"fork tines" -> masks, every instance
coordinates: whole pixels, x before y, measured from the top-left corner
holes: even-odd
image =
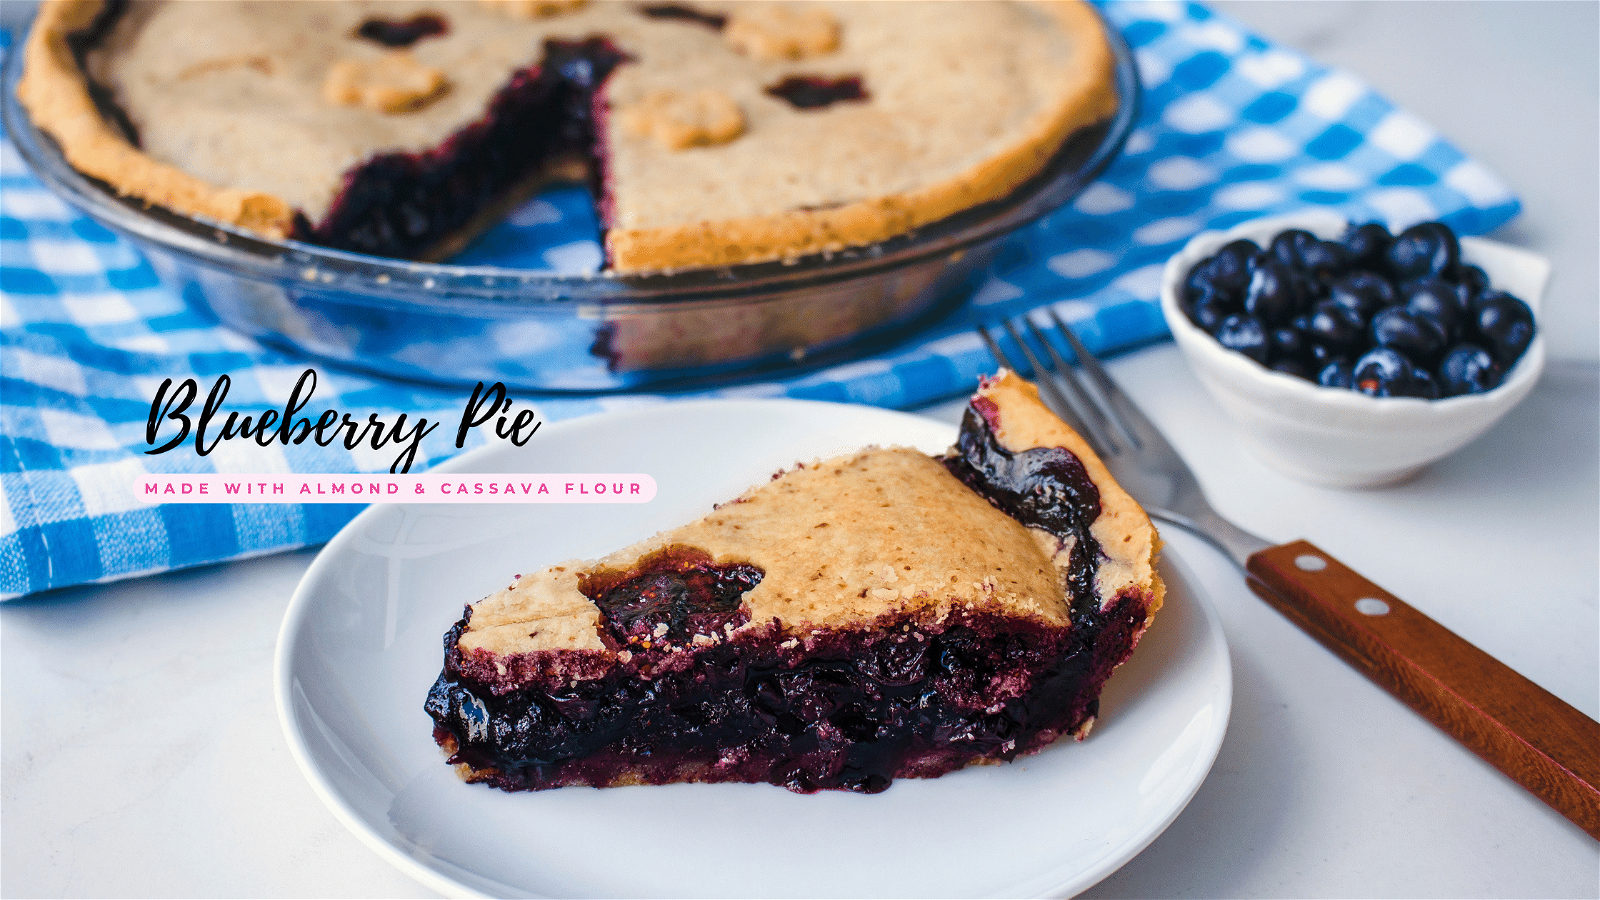
[[[1048,407],[1082,435],[1096,453],[1103,457],[1125,450],[1130,437],[1126,432],[1119,432],[1104,412],[1110,405],[1111,398],[1106,388],[1107,376],[1095,358],[1053,309],[1037,311],[1049,320],[1048,332],[1038,326],[1029,315],[1001,322],[999,328],[1021,354],[1008,354],[988,326],[978,325],[979,335],[1001,365],[1032,378],[1040,387],[1042,399]],[[1062,342],[1066,343],[1065,354],[1057,345]],[[1060,340],[1051,340],[1049,333],[1057,334]]]

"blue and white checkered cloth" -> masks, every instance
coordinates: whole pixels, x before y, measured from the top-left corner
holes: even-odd
[[[1108,172],[1073,202],[1010,241],[965,307],[940,325],[891,351],[833,368],[698,394],[814,398],[909,408],[967,392],[995,363],[972,333],[972,324],[1053,304],[1100,351],[1115,351],[1165,336],[1156,296],[1161,263],[1195,232],[1310,204],[1338,207],[1355,220],[1403,224],[1437,217],[1463,233],[1484,233],[1517,214],[1518,201],[1496,177],[1420,120],[1379,96],[1357,78],[1265,41],[1197,4],[1106,0],[1103,9],[1134,49],[1146,95],[1138,127]],[[307,361],[269,349],[220,327],[164,285],[134,247],[63,204],[30,175],[9,143],[0,143],[0,538],[0,598],[309,546],[330,538],[360,507],[327,505],[146,505],[134,496],[133,484],[144,472],[367,472],[387,470],[395,453],[307,445],[236,449],[226,442],[206,458],[187,451],[146,456],[145,424],[156,388],[165,379],[197,378],[204,392],[220,373],[231,376],[230,410],[280,408]],[[531,202],[459,261],[520,259],[525,265],[562,271],[593,269],[600,259],[593,216],[581,194],[557,191]],[[391,421],[401,412],[448,423],[460,418],[464,392],[395,383],[321,367],[314,409],[329,407]],[[670,398],[637,394],[595,398],[531,397],[547,421]],[[448,424],[425,440],[415,471],[458,453]]]

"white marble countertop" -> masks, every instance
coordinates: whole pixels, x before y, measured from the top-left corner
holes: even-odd
[[[1600,199],[1600,5],[1592,3],[1221,3],[1217,7],[1368,80],[1500,172],[1524,199],[1525,214],[1495,236],[1550,256],[1556,269],[1544,314],[1554,360],[1533,396],[1483,438],[1408,483],[1377,491],[1339,491],[1298,485],[1245,453],[1169,343],[1116,359],[1112,370],[1184,452],[1223,514],[1274,541],[1306,537],[1592,717],[1600,717],[1600,283],[1596,268]],[[317,797],[290,757],[271,695],[273,652],[285,607],[314,550],[70,591],[0,605],[0,800],[0,896],[433,896],[351,835]],[[1231,564],[1192,536],[1167,532],[1174,556],[1220,615],[1232,652],[1235,693],[1229,732],[1211,774],[1185,812],[1143,853],[1088,892],[1103,897],[1600,897],[1600,845],[1332,656],[1246,590]],[[927,411],[949,421],[952,405]]]

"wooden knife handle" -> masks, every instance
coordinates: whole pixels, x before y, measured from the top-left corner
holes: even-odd
[[[1249,587],[1274,607],[1359,670],[1600,841],[1600,724],[1310,544],[1299,541],[1262,550],[1248,559]]]

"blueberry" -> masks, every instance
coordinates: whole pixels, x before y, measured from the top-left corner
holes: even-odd
[[[1461,287],[1466,289],[1468,298],[1475,299],[1489,287],[1489,279],[1484,270],[1475,265],[1462,263],[1457,266],[1454,276],[1454,283]]]
[[[1305,249],[1320,242],[1318,238],[1308,231],[1301,229],[1291,229],[1278,233],[1270,243],[1267,249],[1267,254],[1289,268],[1303,268]]]
[[[1441,275],[1454,271],[1459,262],[1459,245],[1453,232],[1441,222],[1424,222],[1410,227],[1397,236],[1389,248],[1387,256],[1390,268],[1397,281],[1405,282],[1432,275]]]
[[[1300,311],[1306,311],[1317,302],[1327,298],[1330,284],[1329,279],[1325,278],[1317,278],[1297,268],[1293,273]]]
[[[1353,389],[1353,366],[1343,358],[1337,358],[1332,360],[1320,369],[1315,380],[1322,386],[1345,389]]]
[[[1453,282],[1447,281],[1443,283],[1449,288],[1449,295],[1453,301],[1460,321],[1463,327],[1470,321],[1472,310],[1479,296],[1483,293],[1483,289],[1459,281]]]
[[[1366,324],[1358,314],[1345,305],[1332,300],[1326,300],[1317,304],[1307,318],[1305,331],[1313,341],[1333,348],[1354,348],[1364,337]]]
[[[1474,308],[1474,323],[1478,335],[1498,362],[1508,369],[1520,358],[1534,336],[1535,328],[1533,313],[1523,301],[1503,291],[1491,290],[1480,296]]]
[[[1430,278],[1408,284],[1404,297],[1405,308],[1414,314],[1433,321],[1446,336],[1448,342],[1452,342],[1459,337],[1463,323],[1463,318],[1456,286],[1437,278]]]
[[[1260,249],[1257,245],[1247,240],[1233,241],[1219,249],[1215,254],[1199,262],[1190,270],[1185,283],[1186,293],[1196,296],[1206,291],[1241,300],[1250,278],[1251,262]]]
[[[1395,303],[1398,298],[1394,286],[1384,277],[1370,270],[1355,270],[1334,281],[1330,287],[1329,299],[1349,308],[1365,322],[1382,307]]]
[[[1373,344],[1378,348],[1387,348],[1413,359],[1430,361],[1438,358],[1446,346],[1446,335],[1437,323],[1397,305],[1384,308],[1373,317],[1369,330]]]
[[[1212,263],[1212,257],[1207,257],[1190,269],[1186,276],[1183,284],[1178,293],[1181,305],[1187,307],[1203,296],[1218,293],[1219,289],[1212,281],[1208,266]]]
[[[1215,293],[1207,292],[1192,303],[1186,305],[1185,311],[1189,319],[1199,327],[1208,332],[1214,331],[1224,318],[1239,311],[1238,305]]]
[[[1320,368],[1335,360],[1344,358],[1344,351],[1313,341],[1307,341],[1305,357],[1311,363],[1314,368]]]
[[[1246,239],[1238,239],[1220,248],[1215,256],[1219,261],[1219,270],[1228,273],[1228,285],[1241,294],[1247,284],[1253,261],[1261,253],[1261,248],[1253,241]]]
[[[1503,373],[1501,367],[1484,348],[1464,342],[1455,346],[1448,352],[1438,370],[1438,380],[1442,395],[1449,396],[1486,392],[1499,384]]]
[[[1316,344],[1309,332],[1311,314],[1305,313],[1294,318],[1283,330],[1295,333],[1292,348],[1288,345],[1287,338],[1284,342],[1283,352],[1287,354],[1291,353],[1297,357],[1306,360],[1315,370],[1319,355],[1322,351],[1321,345]]]
[[[1370,351],[1357,360],[1352,369],[1352,385],[1355,390],[1373,397],[1409,396],[1415,366],[1408,358],[1392,349],[1381,347]]]
[[[1270,328],[1268,335],[1270,358],[1274,360],[1299,360],[1307,351],[1307,342],[1300,318],[1290,325]]]
[[[1301,266],[1313,280],[1323,284],[1345,271],[1349,265],[1348,254],[1342,244],[1318,240],[1304,245],[1300,250]]]
[[[1441,392],[1431,373],[1427,369],[1417,366],[1412,369],[1412,377],[1407,387],[1407,392],[1403,396],[1410,396],[1433,400],[1440,398]]]
[[[1301,301],[1299,285],[1292,269],[1275,259],[1267,258],[1259,262],[1251,276],[1244,300],[1245,311],[1265,323],[1274,324],[1290,320],[1298,311]]]
[[[1387,267],[1387,252],[1393,239],[1386,227],[1379,223],[1374,222],[1357,226],[1351,225],[1342,237],[1342,243],[1346,250],[1350,265],[1371,270],[1381,270]]]
[[[1535,332],[1532,310],[1516,298],[1491,288],[1485,271],[1461,260],[1459,243],[1449,227],[1440,222],[1423,222],[1393,236],[1381,223],[1351,224],[1338,241],[1323,241],[1304,229],[1284,229],[1263,247],[1248,241],[1235,241],[1194,267],[1186,280],[1182,305],[1188,317],[1228,348],[1275,370],[1331,387],[1353,389],[1373,396],[1435,398],[1491,390],[1526,349]]]
[[[1249,315],[1232,315],[1223,321],[1214,333],[1214,337],[1226,348],[1243,354],[1264,365],[1267,361],[1269,350],[1267,334],[1261,320]]]

